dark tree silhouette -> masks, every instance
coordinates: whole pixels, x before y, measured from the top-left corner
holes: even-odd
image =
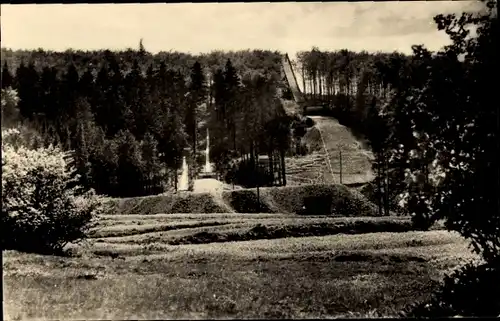
[[[11,87],[14,85],[14,81],[13,77],[10,72],[6,61],[4,61],[1,74],[1,87],[2,89],[6,88]]]

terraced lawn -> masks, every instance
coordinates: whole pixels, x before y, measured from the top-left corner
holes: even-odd
[[[305,217],[278,214],[220,214],[107,215],[102,217],[91,239],[79,246],[72,246],[73,257],[44,256],[10,251],[4,252],[4,308],[6,319],[48,318],[53,319],[146,319],[190,318],[194,319],[217,318],[307,318],[396,316],[408,303],[427,298],[444,274],[455,266],[475,257],[468,249],[466,241],[457,235],[441,230],[425,232],[407,231],[408,218],[396,217],[373,218]],[[280,238],[273,238],[275,231],[281,231]],[[228,235],[241,236],[233,240],[227,239]],[[399,230],[392,232],[381,231],[390,228]]]

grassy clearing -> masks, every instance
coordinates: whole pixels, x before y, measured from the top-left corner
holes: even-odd
[[[466,259],[473,257],[467,249],[467,243],[457,235],[442,231],[431,232],[375,233],[352,235],[335,235],[238,242],[182,245],[174,246],[159,242],[157,250],[147,250],[147,246],[140,244],[122,244],[98,243],[79,248],[79,257],[57,257],[26,254],[10,251],[4,253],[4,309],[7,318],[96,319],[165,318],[310,318],[372,316],[394,316],[408,303],[427,298],[444,271]],[[116,253],[128,248],[130,256],[115,259],[94,254],[98,249]]]

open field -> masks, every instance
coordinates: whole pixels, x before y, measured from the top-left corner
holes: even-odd
[[[315,121],[315,125],[307,131],[306,135],[302,139],[303,143],[308,147],[310,154],[300,157],[286,158],[287,179],[291,185],[298,185],[316,183],[331,184],[340,182],[340,162],[339,151],[342,150],[342,182],[345,184],[365,183],[370,181],[374,178],[371,167],[371,160],[373,156],[371,152],[364,144],[356,138],[348,128],[338,122],[335,118],[322,116],[307,116]],[[328,163],[328,158],[331,165],[331,171]],[[328,157],[325,152],[325,146],[328,154]],[[324,139],[321,139],[320,133]]]
[[[73,257],[44,256],[10,251],[4,252],[4,312],[8,319],[48,318],[55,319],[77,319],[258,318],[301,318],[395,316],[407,304],[427,298],[445,272],[473,257],[463,239],[457,235],[440,230],[425,232],[409,231],[408,217],[356,217],[304,216],[272,213],[252,214],[234,213],[186,214],[132,215],[103,215],[90,240],[79,246],[72,246]]]

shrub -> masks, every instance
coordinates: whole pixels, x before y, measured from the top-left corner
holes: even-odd
[[[316,185],[307,185],[286,187],[274,188],[263,188],[261,192],[265,200],[270,202],[280,212],[287,213],[314,214],[346,216],[376,216],[377,212],[373,204],[368,201],[362,194],[343,185],[324,185],[318,184]]]
[[[19,100],[17,91],[9,87],[7,88],[1,89],[1,99],[2,121],[2,126],[8,126],[16,124],[18,122],[19,114],[19,110],[17,106]]]
[[[500,317],[500,268],[498,264],[494,264],[488,263],[477,266],[471,263],[469,263],[445,278],[442,286],[432,297],[428,302],[419,303],[407,309],[404,314],[408,317],[450,317],[454,316],[481,317]]]
[[[8,145],[16,150],[22,146],[29,149],[36,149],[43,146],[45,142],[44,138],[35,130],[27,126],[19,126],[6,129],[2,129],[2,145]]]
[[[178,194],[171,194],[152,196],[125,198],[114,198],[110,199],[104,203],[106,214],[158,214],[181,213],[225,213],[230,212],[230,209],[216,201],[213,195],[209,193],[182,193]]]
[[[229,183],[233,183],[248,188],[256,187],[257,185],[262,186],[272,186],[274,179],[273,174],[269,172],[265,167],[257,165],[256,167],[250,160],[241,161],[229,171],[227,173],[225,177],[225,181]]]
[[[265,198],[260,195],[260,201],[257,197],[256,190],[239,190],[235,191],[231,191],[223,193],[224,198],[231,207],[238,213],[272,213],[273,211],[266,202]]]
[[[379,195],[377,186],[374,182],[370,182],[358,188],[354,188],[376,206],[378,206],[379,198],[378,200]],[[395,214],[396,215],[405,215],[407,214],[402,206],[400,206],[398,202],[399,202],[398,195],[392,195],[395,193],[391,193],[388,200],[389,202],[389,208],[391,215]]]
[[[332,195],[320,195],[318,196],[314,195],[312,196],[308,196],[304,198],[303,203],[304,214],[315,215],[330,215],[331,213]]]
[[[2,145],[2,234],[1,238],[3,249],[13,249],[30,252],[47,253],[60,253],[66,244],[83,239],[93,223],[93,217],[99,212],[101,202],[92,190],[84,190],[77,183],[78,177],[75,173],[75,169],[68,165],[68,154],[55,147],[30,149],[22,145],[14,146],[4,141]],[[16,132],[9,135],[15,136]]]
[[[306,117],[305,124],[306,127],[309,128],[313,127],[315,124],[314,120],[310,119],[312,118]]]

